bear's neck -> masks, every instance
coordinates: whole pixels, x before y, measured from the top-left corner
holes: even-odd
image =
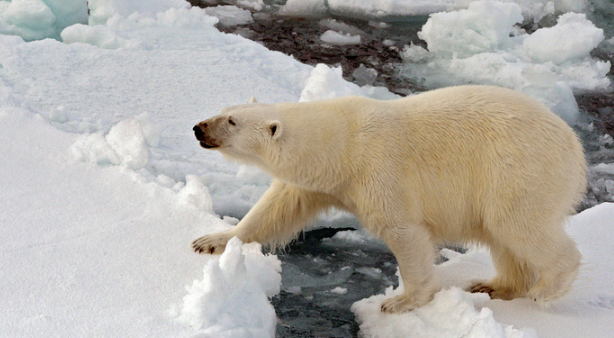
[[[351,119],[346,118],[345,114],[333,119],[326,118],[326,114],[334,114],[330,110],[321,112],[318,103],[313,103],[295,103],[283,110],[283,120],[284,130],[279,145],[279,149],[269,154],[265,170],[280,180],[314,191],[331,192],[344,184],[341,179],[346,179],[349,175],[339,175],[338,171],[351,172],[351,168],[341,168],[352,166],[351,156],[352,150],[351,141],[353,137],[354,129],[350,123]]]

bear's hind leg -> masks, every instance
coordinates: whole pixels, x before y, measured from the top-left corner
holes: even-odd
[[[518,213],[514,216],[499,219],[508,222],[491,223],[488,229],[492,236],[491,251],[498,275],[489,283],[493,290],[509,288],[512,292],[507,293],[508,298],[528,297],[542,304],[560,297],[568,292],[578,272],[581,257],[574,242],[566,233],[563,226],[563,217],[556,215],[537,215],[530,219],[522,218],[522,213]]]
[[[509,300],[520,297],[525,297],[528,291],[536,280],[536,274],[534,269],[525,262],[519,258],[509,249],[499,244],[497,245],[492,245],[490,250],[497,274],[493,279],[487,282],[477,282],[470,287],[469,291],[473,293],[488,293],[491,299],[498,299]]]
[[[579,271],[581,255],[574,242],[562,229],[559,244],[547,249],[552,253],[549,256],[550,260],[543,260],[542,264],[539,270],[539,279],[535,285],[528,291],[528,297],[543,305],[562,296],[568,292]]]

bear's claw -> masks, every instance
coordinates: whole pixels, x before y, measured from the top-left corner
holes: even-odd
[[[483,283],[476,283],[476,284],[470,287],[469,291],[472,293],[485,293],[489,294],[489,296],[493,294],[494,290],[490,285]]]
[[[233,237],[227,233],[217,233],[203,236],[197,239],[192,242],[192,247],[194,251],[200,254],[206,253],[211,254],[220,254],[224,252],[228,240]]]

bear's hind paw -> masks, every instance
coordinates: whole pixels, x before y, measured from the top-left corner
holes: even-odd
[[[494,286],[489,283],[482,282],[478,282],[471,286],[467,291],[474,293],[484,293],[488,294],[491,299],[510,300],[521,296],[520,292],[508,287]]]

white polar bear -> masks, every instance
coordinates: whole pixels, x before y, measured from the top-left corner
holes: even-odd
[[[226,232],[203,236],[192,243],[196,252],[218,254],[223,252],[227,241],[235,235],[244,242],[256,241],[274,246],[283,245],[304,228],[306,222],[328,208],[337,207],[354,213],[366,229],[385,241],[397,259],[405,288],[402,295],[387,300],[381,305],[384,312],[400,312],[426,305],[440,288],[434,274],[435,243],[479,243],[489,245],[497,273],[493,280],[475,284],[470,291],[489,293],[492,298],[509,299],[527,296],[542,303],[566,294],[577,274],[580,263],[580,253],[564,229],[564,221],[581,199],[586,187],[586,166],[581,144],[570,127],[540,103],[512,90],[489,86],[459,86],[436,90],[394,101],[379,101],[361,97],[349,97],[305,103],[249,104],[225,108],[221,114],[201,122],[193,128],[202,147],[217,150],[230,159],[257,166],[274,177],[271,187],[236,227]]]

